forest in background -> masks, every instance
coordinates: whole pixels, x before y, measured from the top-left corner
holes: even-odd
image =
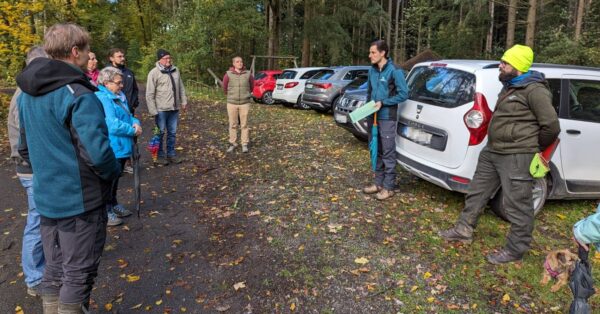
[[[221,74],[230,66],[232,57],[238,55],[244,57],[249,67],[251,55],[297,56],[299,66],[367,64],[368,44],[378,38],[386,39],[390,45],[391,55],[398,64],[428,48],[443,58],[498,59],[506,48],[516,43],[527,44],[534,48],[537,62],[600,66],[600,0],[320,0],[28,0],[5,0],[0,3],[0,81],[12,85],[15,75],[24,67],[24,54],[30,46],[41,42],[45,29],[56,22],[73,22],[84,26],[93,36],[92,48],[102,63],[106,64],[106,53],[112,46],[126,49],[129,65],[143,81],[154,64],[156,49],[163,48],[170,51],[186,79],[212,83],[207,67]],[[289,60],[258,59],[256,70],[293,67]]]

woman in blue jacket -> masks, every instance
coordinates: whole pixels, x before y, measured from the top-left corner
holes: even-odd
[[[138,119],[134,118],[128,109],[126,98],[122,91],[123,85],[123,74],[119,69],[112,67],[106,67],[100,73],[98,77],[98,85],[99,91],[95,92],[103,106],[105,114],[105,118],[109,134],[110,144],[113,151],[123,170],[125,163],[132,155],[133,140],[134,136],[139,136],[142,131],[141,125]],[[112,184],[111,198],[108,204],[108,226],[114,226],[122,223],[121,218],[131,215],[131,211],[128,210],[122,205],[117,202],[117,193],[119,177]]]
[[[573,230],[574,238],[577,243],[582,246],[585,250],[589,250],[589,244],[595,244],[597,250],[600,249],[600,203],[597,208],[596,213],[585,218],[579,221],[574,225]]]

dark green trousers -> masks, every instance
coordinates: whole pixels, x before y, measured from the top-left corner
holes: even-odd
[[[457,227],[472,233],[480,216],[493,193],[501,186],[503,191],[505,211],[511,226],[505,249],[514,254],[521,255],[529,250],[534,226],[534,214],[532,193],[533,179],[529,172],[529,166],[533,157],[534,153],[514,154],[501,154],[490,152],[486,146],[481,152],[473,179],[469,186],[465,201],[465,206],[457,223]]]

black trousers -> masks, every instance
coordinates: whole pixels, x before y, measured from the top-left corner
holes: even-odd
[[[111,198],[108,204],[114,206],[118,204],[117,197],[118,186],[120,177],[119,175],[112,183],[111,192]],[[130,158],[119,158],[121,159],[117,159],[121,167],[121,172],[123,175],[123,172],[126,162]]]
[[[59,219],[41,217],[41,232],[44,255],[46,264],[42,280],[42,294],[49,295],[59,295],[59,302],[68,304],[88,303],[97,272],[106,237],[107,214],[106,207],[100,208],[77,216]]]

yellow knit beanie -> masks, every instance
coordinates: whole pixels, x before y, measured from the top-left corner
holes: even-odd
[[[517,44],[512,47],[505,52],[501,59],[510,65],[517,70],[523,73],[527,72],[531,66],[534,58],[534,54],[531,48],[527,46]]]

